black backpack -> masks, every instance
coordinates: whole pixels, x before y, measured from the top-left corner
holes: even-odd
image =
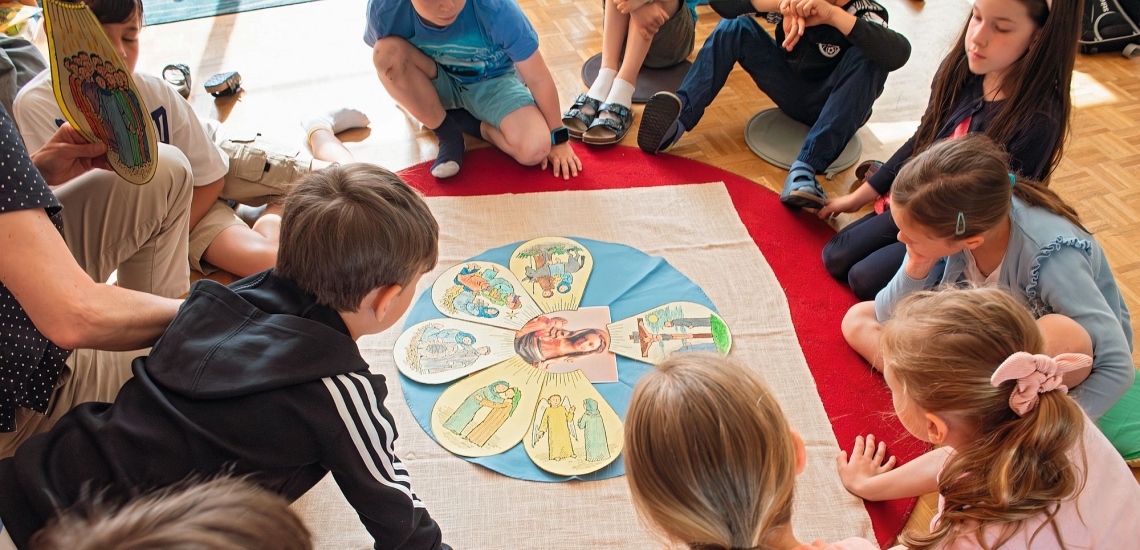
[[[1140,19],[1140,0],[1086,0],[1082,23],[1082,31],[1079,43],[1080,52],[1086,54],[1094,54],[1099,52],[1122,51],[1123,55],[1130,58],[1140,54],[1140,28],[1137,24]]]

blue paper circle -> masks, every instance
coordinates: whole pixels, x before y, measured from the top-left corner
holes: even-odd
[[[623,319],[672,301],[691,301],[717,310],[699,287],[662,258],[650,256],[629,246],[568,236],[581,244],[593,255],[594,265],[579,307],[609,306],[612,321]],[[497,455],[465,459],[510,477],[533,481],[557,482],[571,479],[598,480],[624,475],[624,464],[621,456],[602,469],[584,476],[562,476],[547,472],[532,463],[521,442],[510,450]],[[594,384],[595,388],[624,422],[634,384],[654,366],[618,356],[617,363],[619,382]],[[400,374],[405,398],[417,422],[434,439],[430,424],[431,411],[436,401],[451,384],[432,385],[416,382]],[[423,321],[445,317],[432,302],[430,287],[419,298],[409,312],[404,329]],[[484,252],[467,260],[471,262],[486,261],[509,266],[511,254],[523,243],[519,242]]]

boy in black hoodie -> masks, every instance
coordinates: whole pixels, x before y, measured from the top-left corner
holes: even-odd
[[[19,549],[60,509],[72,505],[85,490],[106,490],[109,498],[125,498],[196,476],[211,476],[223,471],[245,476],[292,502],[330,472],[374,539],[376,548],[441,549],[441,531],[411,488],[408,472],[393,450],[397,434],[391,414],[382,406],[387,393],[384,376],[371,374],[354,340],[390,328],[409,307],[418,278],[436,265],[439,227],[422,198],[396,175],[373,165],[353,164],[312,173],[289,195],[284,209],[277,267],[226,287],[207,279],[196,283],[174,321],[147,357],[134,360],[133,377],[121,390],[114,404],[86,403],[66,414],[51,431],[28,440],[13,457],[0,462],[0,521]]]

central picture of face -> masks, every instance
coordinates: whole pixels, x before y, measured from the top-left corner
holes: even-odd
[[[517,354],[525,361],[533,366],[551,373],[564,373],[580,369],[591,382],[617,382],[616,358],[609,350],[610,336],[606,326],[610,323],[609,309],[605,307],[590,307],[572,311],[562,311],[535,317],[525,324],[516,334],[514,346]]]

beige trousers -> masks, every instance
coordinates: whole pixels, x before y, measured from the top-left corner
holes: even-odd
[[[190,202],[193,178],[187,158],[176,148],[160,144],[158,166],[154,179],[141,187],[126,183],[111,171],[93,170],[55,189],[55,193],[64,207],[62,211],[64,239],[79,265],[96,281],[106,281],[113,271],[118,270],[118,286],[172,298],[184,296],[189,290],[189,269],[186,261]],[[149,353],[149,349],[120,352],[112,352],[82,349],[72,352],[58,381],[46,415],[22,408],[17,410],[15,432],[0,433],[0,458],[11,456],[19,445],[32,436],[47,431],[66,413],[78,404],[91,401],[112,402],[123,384],[132,376],[130,363],[134,358]]]

